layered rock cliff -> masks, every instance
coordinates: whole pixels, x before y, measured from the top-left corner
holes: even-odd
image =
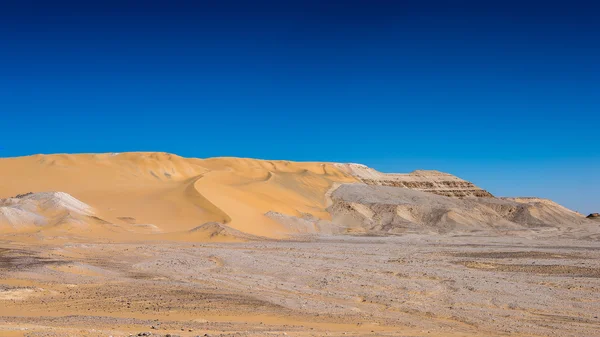
[[[434,193],[439,195],[458,198],[471,197],[493,197],[492,194],[478,187],[472,183],[459,178],[453,175],[433,170],[417,170],[410,173],[403,174],[393,173],[383,173],[361,164],[340,164],[341,168],[361,181],[368,185],[389,186],[407,188],[420,191]]]

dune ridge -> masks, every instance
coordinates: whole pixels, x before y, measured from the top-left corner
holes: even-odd
[[[204,159],[186,158],[167,153],[136,152],[130,153],[38,155],[0,159],[0,174],[12,178],[0,181],[0,196],[5,198],[27,192],[62,191],[84,204],[94,206],[94,216],[116,225],[124,238],[127,233],[147,233],[150,227],[154,233],[181,233],[210,222],[225,224],[230,228],[253,235],[272,237],[281,237],[287,234],[285,228],[265,215],[269,210],[294,215],[309,213],[326,218],[325,192],[336,182],[354,182],[354,178],[328,163],[299,163],[287,161],[262,160],[229,157]],[[33,214],[26,216],[5,211],[7,215],[27,223],[44,222]]]

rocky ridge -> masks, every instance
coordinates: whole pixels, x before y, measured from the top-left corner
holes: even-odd
[[[500,232],[519,231],[533,229],[564,229],[584,225],[588,221],[581,215],[550,201],[528,200],[524,202],[519,199],[480,197],[456,198],[403,188],[387,186],[377,186],[362,184],[343,184],[331,194],[332,203],[328,210],[332,217],[334,223],[344,223],[350,228],[361,228],[368,232],[386,234],[396,234],[408,232],[420,232],[439,233],[485,231]]]
[[[417,170],[410,173],[403,174],[395,173],[383,173],[361,164],[338,164],[341,168],[367,185],[374,185],[407,188],[419,191],[428,192],[449,197],[461,198],[468,197],[493,197],[493,195],[470,182],[462,179],[450,174],[432,170]]]

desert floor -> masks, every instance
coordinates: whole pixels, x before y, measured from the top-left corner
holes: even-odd
[[[597,242],[587,241],[512,238],[407,235],[399,237],[333,237],[307,239],[303,241],[271,241],[240,243],[90,243],[30,244],[7,240],[0,242],[0,336],[129,336],[147,332],[153,335],[212,336],[600,336],[600,247]]]

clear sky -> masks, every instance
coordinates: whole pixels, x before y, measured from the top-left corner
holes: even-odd
[[[582,212],[600,211],[600,6],[591,1],[402,1],[225,1],[7,1],[0,2],[0,157],[47,153],[163,151],[190,157],[231,156],[280,159],[363,163],[386,172],[407,172],[416,169],[439,169],[472,181],[498,196],[545,196]]]

